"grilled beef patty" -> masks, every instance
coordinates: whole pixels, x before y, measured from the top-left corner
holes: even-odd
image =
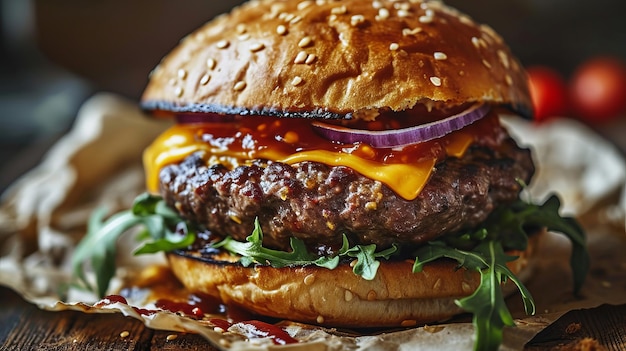
[[[291,236],[304,240],[308,247],[321,253],[328,253],[341,246],[342,234],[347,234],[352,244],[376,244],[380,249],[398,243],[413,247],[442,235],[472,228],[485,220],[496,206],[516,200],[521,189],[517,179],[529,182],[534,170],[530,152],[520,148],[508,137],[497,147],[471,146],[462,158],[448,158],[437,165],[431,177],[418,197],[410,202],[402,198],[384,184],[365,177],[349,168],[340,166],[333,167],[313,162],[304,162],[292,165],[276,162],[259,162],[230,170],[221,165],[207,167],[200,153],[193,154],[180,163],[165,167],[160,174],[161,193],[169,205],[176,208],[184,217],[201,224],[215,234],[223,236],[229,235],[242,242],[252,231],[255,218],[259,218],[264,236],[264,245],[289,251]]]

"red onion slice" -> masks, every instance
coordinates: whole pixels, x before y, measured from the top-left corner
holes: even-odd
[[[235,120],[235,115],[223,115],[215,113],[178,113],[175,117],[177,122],[181,124],[207,123],[212,123],[231,122]]]
[[[486,116],[490,109],[490,106],[485,104],[476,104],[462,112],[438,121],[412,127],[393,130],[377,131],[372,131],[359,129],[355,129],[323,123],[318,121],[312,123],[313,128],[324,137],[332,141],[336,141],[347,144],[360,142],[369,144],[373,147],[386,148],[402,147],[408,145],[423,142],[442,137],[452,132],[460,129]]]

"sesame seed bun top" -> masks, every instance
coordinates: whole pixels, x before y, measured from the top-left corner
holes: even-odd
[[[381,110],[403,111],[421,103],[427,106],[458,105],[470,102],[482,102],[511,106],[523,114],[532,111],[525,72],[499,35],[486,25],[477,24],[467,16],[437,1],[346,0],[342,1],[259,0],[249,2],[213,20],[188,36],[155,68],[142,98],[142,108],[149,110],[163,110],[179,112],[208,112],[306,117],[341,118],[366,118],[374,116]]]

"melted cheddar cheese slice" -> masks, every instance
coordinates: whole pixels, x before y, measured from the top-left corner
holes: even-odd
[[[365,144],[343,145],[322,139],[309,127],[307,121],[299,120],[277,119],[271,120],[267,117],[240,122],[192,124],[178,124],[167,130],[145,150],[144,159],[148,189],[153,192],[158,192],[159,171],[167,165],[181,162],[186,157],[196,152],[203,152],[207,166],[221,163],[232,169],[238,166],[249,164],[255,159],[262,159],[290,164],[308,161],[318,162],[331,166],[346,166],[367,177],[384,183],[404,199],[411,200],[417,197],[427,182],[438,160],[447,157],[461,157],[476,138],[476,133],[466,129],[452,133],[438,140],[399,150],[387,149],[374,149]]]

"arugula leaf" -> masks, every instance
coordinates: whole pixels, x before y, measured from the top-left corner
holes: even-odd
[[[473,315],[473,323],[476,329],[476,337],[475,350],[496,350],[502,341],[503,326],[514,326],[513,319],[506,305],[501,288],[501,283],[505,282],[507,278],[512,280],[520,289],[523,299],[526,312],[534,315],[535,307],[534,302],[528,291],[507,267],[506,263],[517,258],[506,254],[498,241],[490,240],[482,243],[471,251],[465,251],[447,246],[444,242],[438,241],[419,249],[416,253],[417,257],[413,268],[413,272],[420,272],[426,263],[443,258],[448,258],[456,260],[460,266],[466,269],[476,271],[481,274],[481,282],[473,294],[456,301],[457,305]]]
[[[134,254],[153,253],[160,251],[168,251],[189,246],[195,239],[195,229],[187,227],[182,218],[177,215],[173,210],[169,209],[161,198],[145,193],[136,198],[131,210],[123,211],[113,215],[105,220],[105,209],[95,210],[89,221],[86,235],[77,246],[72,259],[72,265],[74,274],[87,289],[97,292],[100,297],[105,295],[111,280],[115,274],[116,241],[119,237],[134,227],[143,226],[145,230],[138,236],[144,241],[143,246],[136,250]],[[92,287],[86,278],[85,270],[85,262],[90,262],[96,276],[96,288]]]
[[[311,264],[330,269],[336,268],[339,263],[341,257],[352,257],[357,258],[357,263],[353,269],[354,273],[361,276],[365,279],[370,280],[374,278],[380,263],[377,258],[388,259],[397,249],[396,245],[378,253],[374,244],[365,246],[357,245],[351,248],[345,234],[342,240],[342,246],[337,255],[333,256],[322,257],[309,253],[303,241],[292,237],[290,241],[291,251],[287,252],[263,247],[262,243],[263,239],[262,230],[257,217],[254,224],[254,229],[251,235],[247,237],[245,243],[237,241],[229,237],[211,245],[215,248],[222,248],[230,252],[241,256],[240,263],[246,267],[254,263],[267,264],[273,267],[279,268],[287,266],[303,266]]]
[[[487,221],[486,229],[491,234],[497,234],[503,243],[507,245],[504,249],[514,249],[525,250],[527,241],[526,228],[545,228],[549,231],[557,232],[566,236],[572,242],[572,252],[570,258],[570,265],[572,269],[575,293],[579,292],[590,266],[590,258],[586,248],[586,239],[584,231],[575,219],[570,217],[563,217],[559,214],[560,202],[557,196],[553,195],[541,205],[528,204],[520,200],[506,207],[502,207],[493,212]]]
[[[318,257],[308,252],[303,242],[295,238],[291,238],[290,244],[292,251],[288,252],[266,248],[262,246],[263,234],[258,219],[255,219],[253,233],[246,238],[246,242],[240,242],[228,237],[219,242],[212,245],[215,248],[222,248],[230,252],[242,256],[240,263],[246,267],[254,263],[268,264],[275,268],[279,268],[291,265],[303,265],[313,263]]]
[[[395,245],[385,250],[379,252],[375,252],[376,248],[376,244],[366,245],[367,246],[357,245],[342,253],[340,251],[340,255],[345,255],[356,258],[357,262],[353,268],[353,272],[367,280],[373,280],[375,277],[380,263],[376,258],[383,258],[388,259],[391,255],[397,251],[397,247]]]
[[[580,226],[573,218],[559,216],[560,202],[556,196],[550,196],[543,205],[528,204],[520,200],[508,206],[502,207],[493,212],[485,223],[485,227],[472,232],[444,238],[431,242],[417,250],[413,271],[420,272],[424,265],[441,258],[449,258],[457,261],[460,267],[481,272],[481,283],[473,294],[455,302],[466,311],[473,313],[473,323],[476,329],[476,337],[475,350],[497,350],[502,341],[502,334],[504,326],[514,326],[513,321],[504,301],[500,284],[509,279],[517,286],[523,300],[526,313],[530,315],[535,314],[535,306],[529,291],[522,283],[507,267],[506,263],[516,258],[506,255],[505,251],[513,249],[525,250],[528,242],[527,230],[543,228],[561,233],[570,239],[573,248],[570,261],[574,279],[574,291],[578,292],[589,269],[589,256],[586,250],[586,241],[584,232]]]
[[[487,242],[489,252],[488,257],[487,267],[479,271],[481,275],[481,281],[479,286],[472,295],[456,301],[457,305],[464,309],[464,310],[473,314],[473,323],[476,329],[476,341],[474,345],[474,350],[497,350],[502,341],[503,330],[504,326],[515,326],[514,321],[506,305],[500,285],[504,280],[503,272],[500,269],[502,260],[507,260],[507,256],[503,257],[504,253],[500,247],[501,255],[496,253],[495,245],[499,246],[495,241]]]

